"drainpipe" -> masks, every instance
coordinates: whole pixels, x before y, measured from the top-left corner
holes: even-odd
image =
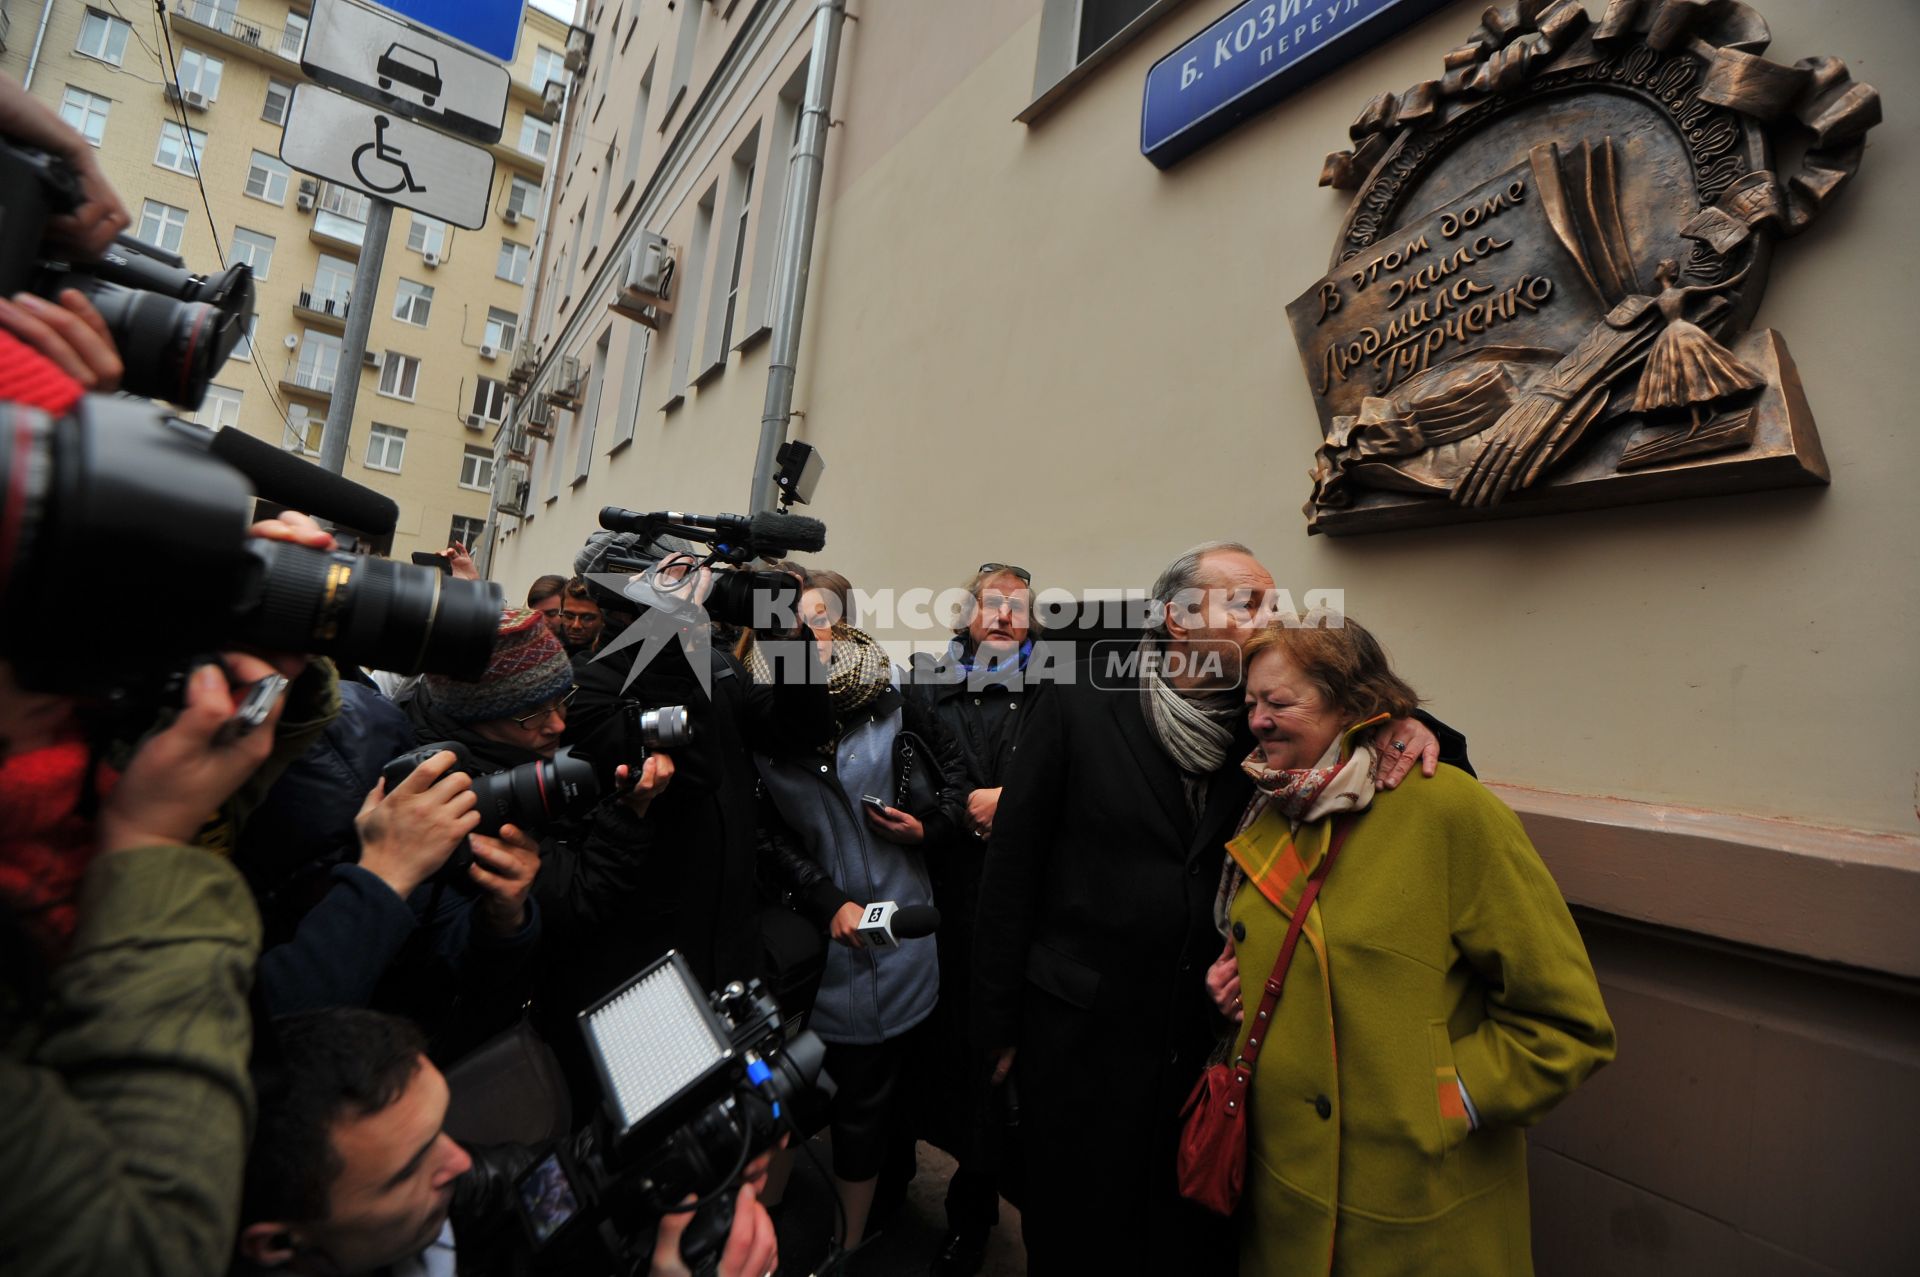
[[[749,507],[754,514],[772,509],[778,493],[773,481],[778,450],[786,440],[791,420],[795,372],[819,201],[826,140],[842,25],[846,15],[845,0],[818,0],[813,18],[813,40],[799,132],[791,154],[786,217],[782,238],[786,255],[774,265],[781,285],[774,299],[770,363],[760,436]]]
[[[53,5],[53,0],[44,0],[35,40],[26,67],[22,82],[22,90],[30,90],[41,52]]]

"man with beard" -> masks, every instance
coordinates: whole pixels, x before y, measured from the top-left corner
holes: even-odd
[[[1219,1024],[1202,982],[1221,945],[1211,917],[1226,840],[1253,793],[1241,764],[1251,750],[1239,684],[1241,647],[1273,620],[1274,578],[1243,545],[1217,541],[1197,546],[1169,565],[1153,588],[1154,614],[1131,672],[1051,687],[1024,712],[1018,748],[997,808],[983,876],[975,957],[976,1039],[993,1053],[997,1082],[1017,1063],[1026,1161],[1022,1225],[1032,1273],[1231,1273],[1236,1262],[1230,1225],[1178,1196],[1175,1179],[1178,1114],[1218,1036]],[[1382,786],[1391,789],[1418,759],[1430,775],[1441,757],[1465,768],[1464,739],[1427,719],[1450,739],[1445,749],[1421,721],[1399,720],[1381,728]]]

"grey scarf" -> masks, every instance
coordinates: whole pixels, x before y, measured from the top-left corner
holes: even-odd
[[[1197,820],[1205,807],[1207,779],[1224,764],[1233,741],[1235,727],[1242,710],[1242,696],[1237,688],[1183,692],[1167,683],[1148,654],[1159,649],[1165,641],[1151,634],[1141,642],[1144,674],[1140,688],[1144,717],[1158,744],[1182,772],[1189,813]]]

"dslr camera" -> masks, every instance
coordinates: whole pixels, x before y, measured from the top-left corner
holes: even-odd
[[[496,772],[476,772],[470,752],[460,742],[444,741],[422,745],[389,761],[381,771],[389,794],[420,765],[441,751],[452,751],[458,760],[449,771],[471,775],[480,820],[475,831],[492,837],[507,823],[533,833],[560,819],[588,811],[619,784],[614,775],[618,764],[631,758],[630,777],[637,778],[639,765],[650,750],[678,748],[692,738],[686,706],[670,706],[648,711],[626,703],[620,716],[601,729],[602,733],[617,731],[618,749],[600,748],[601,733],[579,748],[563,745],[551,759],[538,759]],[[467,868],[474,859],[465,840],[433,879],[462,890],[470,884]]]
[[[79,179],[64,160],[34,148],[0,139],[0,219],[7,231],[0,239],[0,296],[27,291],[52,300],[69,287],[86,295],[104,320],[124,363],[122,389],[132,395],[162,399],[197,410],[214,375],[247,332],[254,311],[255,290],[250,268],[240,264],[214,275],[192,274],[180,257],[122,234],[97,263],[69,262],[40,255],[48,218],[73,211],[82,202]]]
[[[694,1194],[699,1204],[681,1242],[681,1258],[694,1273],[713,1272],[732,1223],[733,1189],[750,1159],[772,1148],[782,1132],[802,1133],[819,1125],[834,1085],[822,1070],[826,1048],[811,1030],[786,1032],[778,1005],[757,981],[735,982],[704,996],[682,955],[671,951],[578,1017],[606,1098],[592,1141],[554,1147],[515,1180],[516,1209],[541,1271],[644,1273],[653,1222]]]

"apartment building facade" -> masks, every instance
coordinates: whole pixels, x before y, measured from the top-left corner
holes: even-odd
[[[184,257],[189,269],[204,271],[240,261],[253,265],[258,294],[253,332],[218,374],[195,418],[207,426],[233,426],[314,459],[332,395],[348,376],[360,379],[345,474],[396,499],[400,512],[394,554],[480,540],[492,490],[494,433],[506,412],[506,374],[520,343],[520,314],[555,126],[546,88],[564,81],[568,23],[527,8],[502,139],[491,148],[496,168],[487,226],[470,232],[400,209],[393,216],[364,364],[344,368],[341,352],[355,269],[365,240],[366,195],[292,172],[278,158],[280,135],[295,86],[307,82],[298,62],[310,10],[281,0],[168,0],[163,20],[148,3],[12,0],[0,66],[90,138],[132,217],[134,236]]]
[[[1448,3],[1164,171],[1142,158],[1142,92],[1150,67],[1236,7],[1223,0],[850,0],[838,55],[790,436],[816,445],[828,463],[814,507],[830,534],[819,562],[869,591],[951,587],[985,559],[1025,564],[1039,584],[1080,592],[1142,587],[1185,545],[1226,536],[1248,542],[1289,590],[1339,589],[1441,716],[1466,730],[1479,771],[1520,814],[1577,911],[1621,1032],[1621,1058],[1533,1133],[1536,1265],[1555,1273],[1896,1272],[1920,1247],[1905,1191],[1920,1175],[1920,839],[1913,824],[1920,594],[1885,551],[1914,540],[1920,437],[1900,423],[1919,262],[1897,159],[1920,139],[1920,74],[1884,53],[1920,43],[1920,10],[1901,0],[1828,7],[1754,0],[1778,61],[1831,53],[1878,86],[1887,107],[1843,206],[1777,260],[1758,321],[1789,333],[1833,470],[1831,489],[1764,493],[1339,540],[1308,536],[1300,512],[1319,429],[1283,308],[1323,271],[1349,202],[1315,182],[1369,98],[1429,79],[1489,10],[1483,0]],[[721,512],[747,509],[759,446],[796,128],[819,6],[814,0],[591,0],[576,20],[592,41],[566,99],[516,384],[527,391],[501,436],[491,572],[511,590],[568,564],[603,506]],[[663,236],[676,263],[671,314],[633,301],[648,235]],[[943,642],[939,631],[878,624],[896,647]]]

